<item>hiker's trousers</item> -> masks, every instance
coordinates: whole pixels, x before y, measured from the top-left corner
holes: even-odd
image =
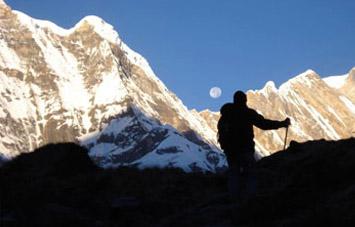
[[[257,179],[256,181],[255,170],[254,172],[256,161],[254,157],[254,150],[247,149],[249,150],[242,150],[235,154],[228,153],[227,157],[227,161],[229,166],[228,175],[228,186],[229,192],[232,198],[241,201],[246,200],[252,196],[256,193]]]

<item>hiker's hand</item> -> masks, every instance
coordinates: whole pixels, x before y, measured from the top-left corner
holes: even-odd
[[[286,118],[284,121],[285,127],[289,127],[287,126],[291,125],[291,123],[290,118]]]

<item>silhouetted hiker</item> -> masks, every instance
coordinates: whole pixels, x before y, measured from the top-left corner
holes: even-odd
[[[253,126],[266,130],[276,129],[289,126],[291,121],[287,118],[283,121],[276,121],[266,119],[255,111],[247,106],[247,97],[245,93],[241,91],[237,91],[234,95],[234,103],[227,103],[223,105],[220,111],[221,113],[221,117],[218,123],[218,140],[226,155],[229,168],[229,176],[228,185],[231,196],[238,201],[245,199],[256,192],[256,181],[253,169],[256,162],[254,155],[255,152],[254,147],[255,146],[254,137]]]

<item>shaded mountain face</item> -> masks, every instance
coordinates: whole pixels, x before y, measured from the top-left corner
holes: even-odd
[[[322,79],[316,72],[309,70],[291,79],[283,84],[277,89],[273,82],[268,82],[263,89],[254,91],[247,91],[248,104],[251,108],[255,109],[264,116],[269,119],[280,120],[290,117],[292,125],[290,126],[288,136],[288,141],[294,140],[300,142],[322,139],[337,140],[354,136],[355,130],[355,107],[354,102],[355,86],[354,82],[355,68],[346,75],[333,77],[329,80],[328,78]],[[254,128],[255,134],[256,149],[263,155],[268,155],[282,149],[284,144],[285,129],[274,130],[270,131],[264,131]],[[204,111],[199,114],[211,123],[211,118],[217,121],[219,117],[218,113]],[[216,123],[212,127],[216,132]]]
[[[145,59],[124,44],[112,26],[95,16],[87,16],[71,29],[63,29],[50,22],[34,19],[20,12],[12,10],[2,2],[0,10],[0,152],[7,158],[12,158],[23,152],[31,151],[38,147],[49,143],[66,142],[77,142],[83,144],[90,150],[89,154],[98,165],[105,167],[113,167],[125,165],[133,165],[138,167],[161,166],[179,167],[187,171],[197,170],[214,171],[225,167],[225,158],[218,148],[214,131],[205,123],[204,119],[191,113],[183,104],[156,76]]]

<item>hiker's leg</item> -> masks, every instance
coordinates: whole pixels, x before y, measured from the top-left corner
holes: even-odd
[[[256,163],[256,161],[253,154],[248,154],[246,158],[245,177],[246,182],[245,187],[246,185],[245,191],[245,195],[246,199],[255,196],[257,188],[257,181],[255,169]]]
[[[237,202],[240,198],[240,184],[241,178],[238,163],[236,157],[227,156],[228,166],[229,164],[228,177],[228,189],[230,196],[232,200],[237,200]]]
[[[228,189],[230,196],[233,200],[237,200],[239,199],[240,191],[240,183],[239,185],[240,177],[237,168],[230,168],[228,174]]]

